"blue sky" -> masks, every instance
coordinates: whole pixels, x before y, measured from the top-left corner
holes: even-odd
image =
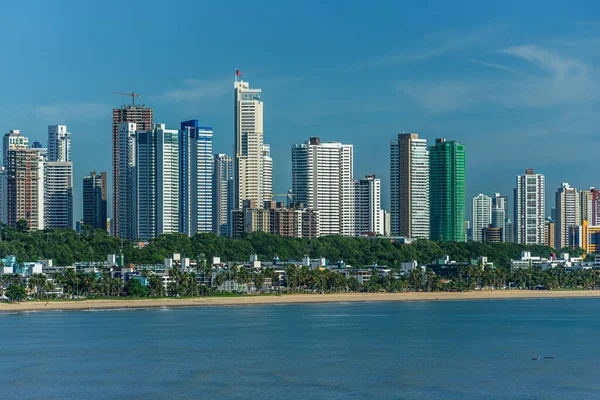
[[[467,200],[481,192],[511,194],[516,176],[529,166],[546,175],[549,214],[554,192],[562,181],[580,189],[600,185],[596,169],[599,145],[600,65],[600,7],[596,2],[522,1],[485,2],[310,1],[297,2],[267,1],[242,2],[174,1],[145,1],[21,1],[3,5],[0,21],[1,62],[0,67],[0,132],[18,128],[32,140],[47,141],[47,124],[67,124],[72,136],[72,151],[75,168],[75,219],[81,218],[81,178],[92,170],[111,172],[111,109],[129,101],[111,92],[135,90],[142,94],[141,102],[154,108],[156,121],[177,129],[180,121],[195,118],[214,129],[214,151],[231,153],[233,137],[232,83],[235,68],[239,68],[252,87],[262,88],[265,107],[265,143],[271,144],[274,167],[274,191],[285,192],[291,185],[290,146],[312,137],[354,144],[355,178],[373,172],[382,178],[383,206],[389,208],[389,141],[399,132],[417,132],[431,142],[437,137],[463,141],[467,152]]]

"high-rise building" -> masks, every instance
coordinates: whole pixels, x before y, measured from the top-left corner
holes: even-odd
[[[8,224],[8,188],[7,171],[4,166],[0,166],[0,222],[4,224]]]
[[[180,138],[180,199],[180,231],[192,236],[198,233],[204,233],[211,232],[213,228],[213,157],[212,153],[213,131],[211,127],[200,127],[198,120],[189,120],[181,123]]]
[[[225,154],[215,154],[213,164],[214,168],[213,173],[213,193],[212,197],[213,201],[212,205],[213,217],[213,232],[218,235],[225,236],[229,234],[228,221],[230,217],[232,198],[233,166],[233,162],[231,157]]]
[[[231,236],[234,238],[241,238],[244,233],[249,233],[258,231],[262,231],[281,236],[303,238],[316,238],[320,236],[319,225],[319,215],[316,210],[299,207],[285,208],[283,202],[268,201],[264,203],[264,207],[259,208],[253,201],[245,201],[242,210],[232,210],[232,231]]]
[[[600,225],[600,190],[596,189],[592,187],[588,190],[583,190],[579,192],[580,204],[580,220],[582,224],[586,219],[590,226]]]
[[[296,202],[302,204],[309,209],[318,210],[321,235],[334,235],[353,236],[355,232],[355,207],[353,173],[353,146],[336,142],[322,143],[318,137],[312,137],[308,142],[292,146],[292,190],[296,197]]]
[[[491,243],[498,243],[502,242],[502,229],[500,228],[496,228],[489,226],[491,227],[486,227],[482,229],[482,242]]]
[[[391,141],[390,148],[390,177],[391,234],[400,236],[425,239],[429,239],[430,221],[429,176],[429,155],[426,140],[418,138],[418,134],[410,133],[400,133],[397,139]]]
[[[129,211],[125,211],[121,209],[120,204],[125,208],[130,208],[133,203],[127,203],[128,195],[120,193],[121,189],[127,190],[123,183],[131,178],[127,176],[127,170],[123,170],[123,155],[128,153],[133,145],[127,141],[123,141],[120,132],[120,123],[134,123],[135,127],[132,129],[147,130],[152,129],[153,119],[153,109],[140,105],[125,105],[118,109],[113,109],[112,122],[112,171],[113,175],[112,182],[113,189],[112,198],[112,218],[111,225],[116,236],[126,237],[123,233],[128,234],[132,233],[129,227],[123,228],[120,227],[121,215],[127,215]],[[135,154],[131,154],[131,160],[135,160]],[[125,145],[124,149],[120,149],[120,145]],[[120,173],[126,175],[121,178]],[[129,220],[124,222],[129,225]]]
[[[374,175],[368,175],[363,179],[355,180],[355,219],[356,235],[359,236],[366,233],[384,235],[384,224],[382,220],[383,214],[380,206],[381,190],[380,180]]]
[[[517,176],[516,183],[514,207],[515,243],[524,244],[535,244],[544,245],[545,241],[545,179],[543,174],[535,174],[531,168],[527,168],[524,175]]]
[[[465,222],[465,240],[466,242],[473,241],[473,229],[471,228],[471,224],[469,220],[468,220],[466,221]]]
[[[137,223],[135,219],[137,210],[135,187],[136,175],[136,138],[135,134],[138,127],[136,123],[132,122],[122,122],[118,124],[118,141],[117,146],[112,147],[118,149],[117,158],[117,164],[114,168],[113,173],[113,190],[116,190],[116,196],[113,192],[113,214],[112,225],[115,235],[127,239],[136,239]]]
[[[505,234],[504,232],[505,241],[509,243],[515,243],[515,229],[514,224],[511,220],[510,218],[506,218],[505,225]]]
[[[9,132],[3,136],[3,165],[6,167],[8,164],[8,151],[16,147],[23,148],[28,146],[28,138],[20,134],[20,130],[9,130]]]
[[[92,171],[89,176],[85,176],[83,179],[83,224],[88,225],[96,229],[100,229],[107,230],[107,172],[102,172],[98,175],[96,171]]]
[[[506,218],[505,209],[501,205],[495,204],[497,205],[492,205],[491,216],[491,228],[501,229],[501,242],[507,242],[506,227]]]
[[[73,229],[73,165],[71,162],[59,161],[54,162],[46,162],[44,169],[45,190],[44,199],[44,210],[45,214],[44,218],[45,228],[64,228]]]
[[[18,222],[22,220],[26,220],[30,230],[40,230],[44,229],[44,160],[39,151],[27,148],[24,144],[11,144],[5,159],[7,171],[7,186],[6,190],[7,198],[7,221],[9,226],[16,227]]]
[[[231,237],[235,239],[241,238],[244,233],[259,232],[270,232],[270,211],[263,207],[259,207],[255,201],[251,200],[245,200],[242,205],[242,209],[233,210],[231,218]]]
[[[156,153],[156,205],[157,215],[156,236],[179,232],[180,210],[180,170],[179,157],[180,153],[179,140],[179,131],[166,129],[165,124],[156,124],[155,127],[156,142],[157,146]]]
[[[389,211],[381,209],[381,219],[383,223],[383,235],[387,237],[391,236],[391,216]]]
[[[249,89],[249,82],[238,81],[234,82],[234,205],[234,209],[241,209],[245,200],[252,200],[261,208],[263,199],[263,169],[262,165],[263,157],[263,106],[260,89]]]
[[[262,171],[263,169],[262,177],[263,181],[262,186],[263,187],[262,192],[263,202],[272,200],[273,186],[273,161],[270,155],[270,145],[264,143],[262,154]]]
[[[134,185],[130,191],[134,193],[135,203],[135,207],[132,217],[135,227],[134,235],[127,237],[131,239],[149,240],[155,237],[158,229],[157,224],[157,201],[158,184],[157,179],[157,165],[158,129],[154,128],[149,130],[137,130],[134,135],[135,141],[135,168],[132,169],[135,171]],[[119,227],[124,228],[126,219],[122,218]]]
[[[562,183],[561,187],[557,190],[555,203],[556,209],[556,216],[555,239],[554,247],[558,250],[568,246],[568,238],[569,226],[580,226],[580,205],[579,194],[576,188],[572,188],[568,183]]]
[[[555,223],[549,216],[545,221],[545,240],[544,242],[546,246],[550,246],[553,247],[555,243]]]
[[[152,130],[135,131],[136,149],[136,160],[135,164],[136,176],[134,192],[136,196],[136,211],[135,218],[137,229],[136,237],[142,240],[148,240],[160,235],[179,232],[180,205],[179,188],[180,181],[179,168],[179,131],[166,129],[165,124],[155,124]]]
[[[455,141],[448,142],[444,139],[436,139],[435,145],[429,148],[430,184],[430,239],[438,241],[465,241],[465,149],[463,144]]]
[[[71,162],[70,138],[70,134],[67,130],[67,125],[48,125],[48,162]]]
[[[489,227],[492,222],[492,199],[484,194],[480,194],[472,199],[473,227],[473,241],[483,242],[483,237],[482,230]]]
[[[503,196],[499,193],[495,193],[492,199],[492,220],[493,227],[498,228],[502,228],[502,241],[507,242],[509,238],[509,233],[506,228],[508,220],[509,213],[508,208],[508,196]],[[498,218],[494,223],[494,214],[495,212],[497,219],[502,212],[504,215],[504,221],[500,221]]]

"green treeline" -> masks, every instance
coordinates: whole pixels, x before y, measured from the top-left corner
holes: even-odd
[[[106,231],[85,227],[82,233],[64,229],[24,232],[5,226],[0,226],[0,256],[15,255],[18,261],[35,261],[39,259],[52,259],[57,266],[70,265],[78,261],[105,261],[108,254],[124,254],[126,263],[141,264],[161,264],[175,252],[195,260],[209,260],[213,256],[221,257],[221,262],[234,261],[240,262],[247,261],[252,254],[257,254],[261,261],[271,261],[276,254],[282,261],[295,260],[300,261],[305,254],[313,258],[323,257],[333,262],[341,259],[348,265],[359,267],[375,264],[397,267],[400,263],[415,260],[422,264],[426,264],[445,255],[458,262],[465,262],[484,255],[497,266],[508,266],[511,259],[519,259],[521,251],[530,251],[533,256],[548,257],[555,250],[545,246],[528,246],[509,243],[447,242],[417,241],[409,245],[394,243],[384,239],[349,238],[336,236],[323,237],[316,239],[306,239],[290,238],[257,232],[236,240],[211,234],[199,234],[191,238],[183,234],[164,235],[151,241],[147,246],[141,249],[135,247],[133,242],[109,236]]]

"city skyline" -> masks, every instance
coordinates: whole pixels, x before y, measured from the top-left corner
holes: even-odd
[[[135,101],[157,109],[155,120],[175,129],[180,122],[194,118],[215,129],[214,152],[232,154],[231,84],[235,67],[240,69],[244,77],[263,90],[266,137],[275,166],[273,191],[286,192],[291,178],[289,145],[317,135],[324,141],[341,141],[355,144],[355,175],[376,174],[382,181],[382,207],[389,209],[389,174],[386,162],[380,162],[391,137],[402,131],[415,132],[430,142],[439,136],[460,140],[469,147],[467,200],[480,193],[511,193],[515,176],[529,166],[545,174],[551,189],[566,181],[578,188],[600,185],[587,165],[595,147],[597,97],[595,71],[600,63],[591,46],[600,36],[600,27],[588,22],[589,13],[548,3],[544,11],[555,16],[554,23],[526,24],[525,19],[537,17],[538,9],[508,3],[490,13],[480,3],[470,2],[468,19],[458,18],[445,2],[431,2],[427,11],[416,6],[387,3],[385,14],[376,7],[365,11],[350,3],[333,22],[327,7],[298,4],[283,35],[273,35],[282,6],[259,10],[238,1],[228,5],[179,3],[179,7],[163,7],[149,1],[144,7],[149,16],[177,16],[182,10],[211,16],[207,22],[210,38],[184,30],[145,33],[135,54],[161,54],[177,60],[183,49],[201,45],[203,54],[190,54],[191,62],[169,66],[169,73],[114,45],[127,36],[135,37],[140,33],[127,19],[137,13],[135,4],[118,4],[122,12],[115,16],[111,2],[96,5],[92,21],[81,17],[93,14],[86,4],[64,10],[72,25],[57,27],[49,37],[40,31],[51,16],[57,16],[57,8],[45,3],[32,8],[19,4],[8,5],[6,22],[0,29],[5,34],[26,30],[19,40],[6,44],[5,55],[13,61],[3,66],[6,98],[0,101],[0,132],[18,128],[33,141],[45,141],[47,125],[66,124],[73,136],[75,199],[82,196],[81,179],[91,170],[110,171],[110,110],[130,101],[111,92],[134,90],[142,96]],[[229,7],[235,5],[240,13],[263,20],[255,32],[263,39],[255,47],[238,46],[244,30],[230,18]],[[43,54],[48,65],[62,66],[40,72],[39,55]],[[398,14],[411,16],[401,27],[390,18]],[[300,20],[315,27],[309,34],[300,29]],[[128,68],[108,60],[129,58]],[[557,161],[547,155],[560,148],[563,155]],[[82,217],[81,204],[75,204],[75,221]],[[568,131],[574,140],[563,144],[563,134]],[[300,55],[310,51],[319,64]],[[64,56],[75,53],[80,55],[70,63]],[[380,21],[375,30],[367,21],[372,19]],[[548,205],[553,199],[553,193],[547,193]],[[436,10],[435,25],[430,10]]]

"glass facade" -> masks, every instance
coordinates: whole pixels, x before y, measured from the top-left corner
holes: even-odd
[[[440,241],[465,241],[465,149],[463,144],[454,141],[448,142],[443,139],[437,139],[436,144],[429,149],[430,167],[430,239]]]

